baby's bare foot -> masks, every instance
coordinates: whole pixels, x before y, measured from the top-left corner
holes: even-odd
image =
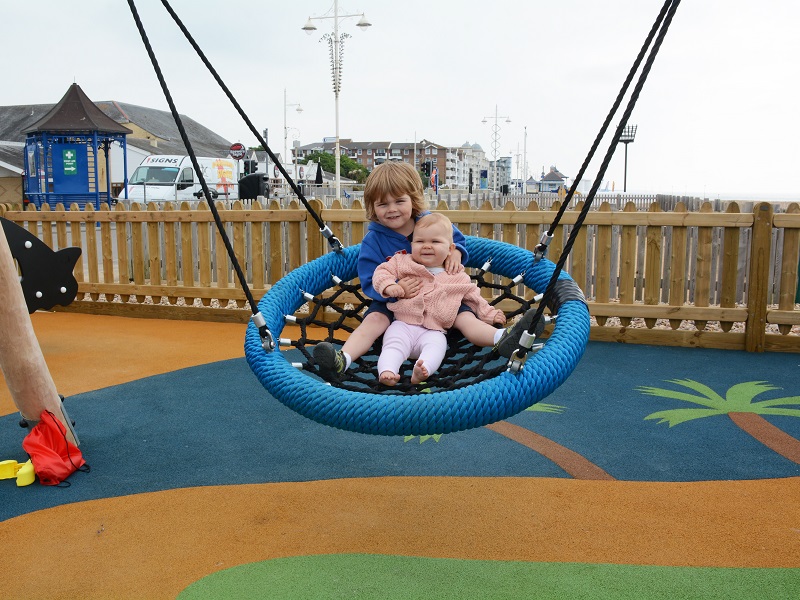
[[[417,384],[427,380],[429,373],[427,369],[424,364],[422,359],[418,359],[413,369],[411,380],[411,384]]]
[[[385,371],[380,374],[379,379],[380,383],[388,386],[392,386],[396,385],[400,378],[400,375],[389,371]]]

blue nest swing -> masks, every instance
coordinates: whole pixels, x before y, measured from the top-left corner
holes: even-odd
[[[245,351],[249,365],[269,393],[292,410],[319,423],[355,432],[382,435],[424,435],[449,433],[481,426],[507,418],[524,410],[548,395],[568,377],[581,357],[588,341],[590,321],[586,304],[573,293],[573,298],[552,309],[559,315],[555,327],[543,348],[529,359],[519,372],[505,371],[491,378],[466,387],[429,393],[393,394],[356,392],[335,387],[293,366],[278,349],[266,353],[257,327],[251,323],[246,334]],[[285,323],[285,316],[294,314],[307,300],[304,292],[317,297],[334,284],[333,275],[345,282],[355,278],[359,245],[337,252],[332,252],[287,274],[261,300],[259,307],[270,331],[280,333]],[[491,259],[492,273],[513,278],[524,272],[523,284],[534,291],[545,289],[557,265],[546,259],[536,260],[532,253],[502,242],[466,236],[470,261],[467,266],[477,268]],[[560,281],[573,282],[563,271],[559,276]]]
[[[356,432],[380,435],[424,435],[448,433],[486,425],[507,418],[535,404],[559,386],[572,372],[585,349],[589,334],[589,313],[579,287],[562,269],[584,221],[680,1],[666,0],[633,64],[612,107],[551,226],[543,236],[534,253],[501,242],[466,236],[470,267],[513,279],[513,286],[520,282],[532,290],[543,291],[543,297],[529,328],[527,344],[521,345],[507,365],[503,363],[472,379],[457,381],[453,376],[440,385],[422,389],[377,393],[334,386],[316,376],[313,360],[299,365],[291,364],[275,346],[273,332],[281,333],[287,318],[305,304],[337,284],[355,279],[359,246],[344,249],[314,211],[167,2],[161,2],[218,83],[324,234],[334,251],[287,274],[256,305],[214,203],[208,204],[254,316],[244,339],[247,362],[268,392],[289,408],[319,423]],[[544,258],[549,243],[588,166],[640,67],[641,71],[587,198],[556,264]],[[207,199],[210,193],[133,1],[127,1],[177,126]],[[558,317],[553,332],[537,352],[530,353],[534,330],[541,323],[545,306]],[[489,364],[486,352],[477,367],[479,371]],[[456,367],[456,376],[462,375],[463,355]],[[298,347],[308,360],[309,355],[301,342]],[[364,304],[349,314],[357,317]]]

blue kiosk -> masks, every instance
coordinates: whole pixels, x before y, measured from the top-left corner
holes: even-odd
[[[124,182],[128,180],[126,135],[133,132],[104,114],[86,95],[77,84],[73,83],[60,101],[42,118],[26,129],[26,142],[24,158],[25,174],[25,192],[27,199],[39,208],[46,203],[53,209],[60,202],[67,208],[75,202],[82,208],[88,203],[98,209],[102,203],[112,204],[110,174],[110,150],[113,144],[119,144],[123,150]],[[105,191],[100,190],[100,163],[105,160]]]

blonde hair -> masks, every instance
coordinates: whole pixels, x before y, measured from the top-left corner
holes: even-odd
[[[453,229],[451,220],[445,215],[441,213],[430,213],[423,216],[416,222],[414,231],[416,232],[420,228],[425,228],[437,225],[443,225],[447,233],[450,242],[453,243]]]
[[[396,198],[403,195],[409,195],[412,205],[412,218],[416,218],[427,209],[420,174],[408,163],[397,161],[387,161],[373,169],[367,179],[364,192],[364,198],[367,217],[373,221],[377,220],[374,209],[375,204],[390,195]]]

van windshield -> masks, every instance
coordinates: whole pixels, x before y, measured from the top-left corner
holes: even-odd
[[[130,179],[130,184],[134,185],[138,184],[168,185],[173,185],[177,177],[179,169],[176,167],[154,166],[138,166]]]

